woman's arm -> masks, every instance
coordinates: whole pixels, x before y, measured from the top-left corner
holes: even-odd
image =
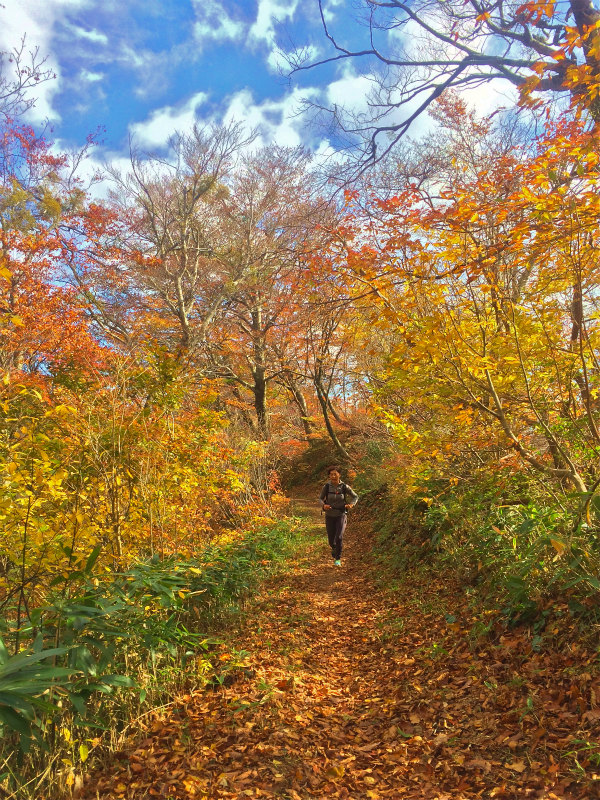
[[[346,502],[346,507],[353,507],[358,501],[358,496],[354,490],[350,486],[346,485],[346,500],[348,500],[348,495],[350,498],[350,502]]]
[[[320,496],[320,501],[322,509],[323,508],[325,504],[325,500],[327,496],[327,484],[325,484],[322,489]]]

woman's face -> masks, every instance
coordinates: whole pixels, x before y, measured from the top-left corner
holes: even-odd
[[[340,473],[336,470],[331,470],[328,475],[329,479],[329,480],[332,484],[336,484],[340,482],[340,477],[341,479]]]

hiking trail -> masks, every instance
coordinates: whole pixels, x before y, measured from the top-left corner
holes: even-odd
[[[346,533],[342,568],[332,564],[322,521],[314,503],[295,501],[297,510],[311,519],[310,528],[320,536],[286,571],[270,578],[253,600],[238,629],[227,634],[228,646],[220,657],[225,668],[223,686],[184,694],[166,713],[147,721],[130,749],[122,751],[108,769],[87,779],[81,798],[165,798],[281,798],[285,800],[319,800],[326,797],[360,800],[460,800],[468,798],[541,798],[567,800],[600,796],[596,782],[582,782],[562,753],[575,736],[597,736],[599,712],[582,713],[584,697],[589,711],[595,685],[590,674],[576,675],[568,668],[586,654],[559,652],[541,657],[516,635],[498,643],[470,641],[470,623],[464,599],[450,580],[437,587],[421,576],[408,574],[390,590],[375,583],[370,548],[370,526],[351,516]]]

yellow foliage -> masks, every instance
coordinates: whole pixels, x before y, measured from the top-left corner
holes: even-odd
[[[62,580],[67,587],[72,575],[81,571],[94,547],[100,545],[99,567],[115,571],[152,555],[191,554],[217,529],[224,512],[230,515],[234,496],[246,492],[234,458],[226,446],[223,419],[203,403],[202,386],[189,395],[189,406],[166,416],[162,407],[146,409],[134,397],[138,375],[135,365],[124,364],[82,396],[54,386],[52,400],[36,387],[3,381],[0,396],[0,521],[0,551],[3,555],[6,579],[0,587],[0,602],[9,603],[18,585],[22,585],[34,606],[42,602],[52,584]]]

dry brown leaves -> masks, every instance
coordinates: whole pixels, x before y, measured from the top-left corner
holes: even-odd
[[[285,798],[289,800],[318,800],[324,797],[363,800],[460,800],[466,798],[581,800],[600,796],[600,767],[594,767],[594,748],[580,743],[597,743],[600,726],[600,683],[595,653],[583,651],[575,641],[552,652],[534,653],[528,632],[516,632],[474,645],[469,636],[472,624],[462,591],[446,578],[437,585],[407,575],[406,584],[393,593],[380,590],[366,577],[370,565],[361,545],[361,531],[349,527],[346,562],[337,570],[328,559],[326,544],[271,583],[257,600],[244,628],[232,635],[232,646],[248,650],[247,669],[231,672],[236,681],[215,691],[206,690],[181,697],[172,712],[157,719],[118,761],[88,780],[81,798],[166,798]]]

